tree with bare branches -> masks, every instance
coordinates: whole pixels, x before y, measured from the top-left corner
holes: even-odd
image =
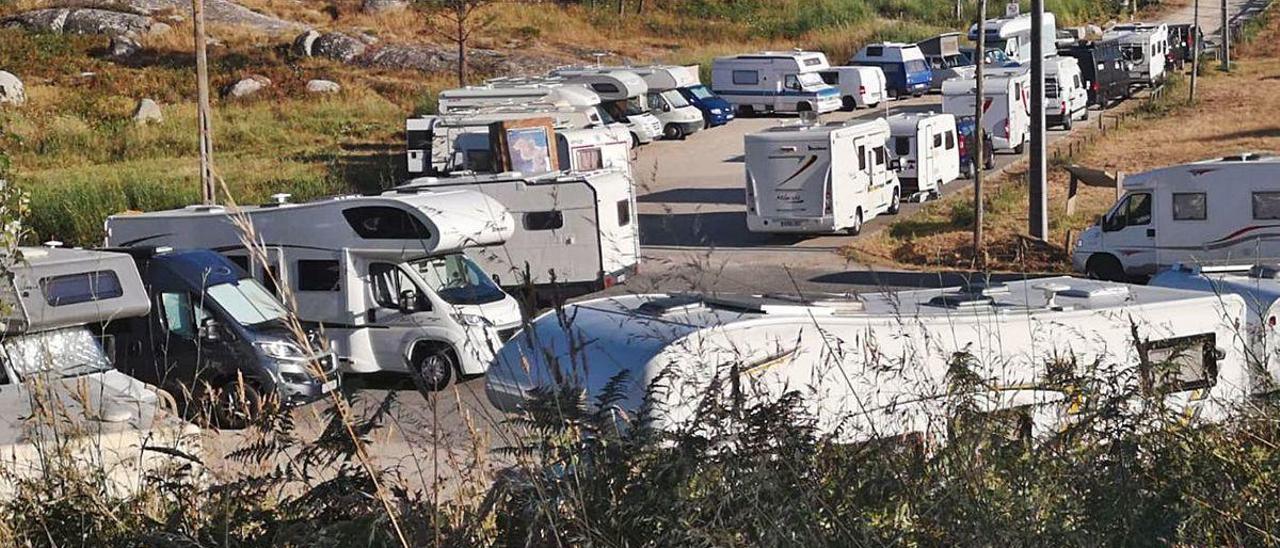
[[[468,44],[474,34],[490,25],[494,19],[493,14],[486,13],[484,8],[496,0],[418,0],[417,4],[429,14],[428,30],[448,40],[456,46],[457,61],[456,74],[459,86],[465,86],[468,72],[467,51]]]

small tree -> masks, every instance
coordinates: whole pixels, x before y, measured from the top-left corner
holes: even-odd
[[[474,33],[483,29],[493,22],[493,15],[482,13],[484,8],[496,0],[418,0],[418,4],[429,13],[430,19],[428,28],[432,32],[445,38],[456,46],[457,60],[456,73],[459,86],[465,86],[468,71],[467,46]]]

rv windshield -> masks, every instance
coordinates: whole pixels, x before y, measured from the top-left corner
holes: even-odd
[[[700,100],[706,100],[714,97],[713,93],[704,85],[697,85],[686,88],[694,97]]]
[[[447,302],[456,305],[467,305],[484,304],[503,300],[507,296],[495,282],[476,264],[464,255],[459,253],[440,257],[434,257],[415,262],[413,266],[431,291]]]
[[[677,109],[690,106],[686,99],[676,90],[667,90],[660,93],[663,98],[667,101],[673,109]]]
[[[237,322],[246,327],[273,321],[284,320],[289,315],[281,303],[260,284],[252,278],[246,278],[234,283],[225,283],[212,286],[207,289],[208,296]]]
[[[649,111],[645,98],[637,96],[627,99],[625,103],[625,115],[639,115],[647,113]]]
[[[8,337],[0,345],[3,349],[4,357],[18,376],[22,378],[41,372],[53,372],[64,378],[81,376],[110,370],[112,366],[98,339],[86,327],[78,326],[54,330]]]
[[[610,114],[608,110],[600,106],[596,106],[596,110],[601,120],[601,123],[605,125],[609,125],[617,123],[616,119]]]
[[[819,74],[815,72],[809,72],[807,73],[802,73],[797,75],[797,79],[803,88],[807,88],[823,86],[826,85]]]

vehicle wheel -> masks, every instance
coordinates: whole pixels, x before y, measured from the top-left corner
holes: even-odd
[[[965,178],[972,177],[973,173],[973,165],[972,160],[968,160],[961,168],[961,175]]]
[[[939,188],[930,192],[927,198],[927,201],[932,201],[941,199],[941,190],[940,192],[941,184]]]
[[[900,191],[895,188],[893,192],[892,198],[887,212],[890,215],[897,215],[900,211],[901,200],[900,197]]]
[[[796,109],[797,113],[800,113],[812,111],[812,106],[807,102],[801,102],[797,103]]]
[[[855,100],[852,96],[846,96],[842,99],[843,105],[843,110],[848,111],[853,111],[857,109],[857,104]]]
[[[1014,153],[1019,155],[1023,153],[1024,152],[1026,143],[1024,142],[1014,147],[1013,151]]]
[[[1091,278],[1112,281],[1125,281],[1125,274],[1123,268],[1119,260],[1114,256],[1107,254],[1094,254],[1086,263],[1086,275]]]
[[[452,379],[454,367],[454,361],[449,351],[444,348],[433,348],[420,345],[415,349],[409,364],[410,375],[417,388],[425,397],[448,386]]]
[[[894,100],[896,101],[899,97],[898,91],[892,88],[887,90],[888,96],[890,100]]]
[[[252,420],[260,415],[264,406],[264,399],[260,391],[250,383],[237,380],[232,380],[219,387],[213,402],[212,417],[216,422],[217,427],[223,429],[241,429],[246,427]]]
[[[638,135],[635,133],[631,133],[631,148],[634,149],[638,148],[641,144]]]
[[[861,208],[858,208],[855,214],[854,225],[847,230],[848,235],[856,236],[861,233],[863,222],[863,214]]]
[[[676,124],[669,124],[664,127],[664,139],[671,140],[678,140],[684,138],[684,131]]]
[[[994,158],[994,149],[989,143],[986,150],[984,154],[984,163],[983,170],[993,170],[996,166]]]
[[[742,105],[738,107],[738,112],[739,116],[745,117],[749,117],[754,116],[755,112],[754,107],[750,105]]]
[[[1086,105],[1085,109],[1084,109],[1082,118],[1080,119],[1083,121],[1087,121],[1090,119],[1090,115],[1088,106]]]
[[[1071,131],[1073,127],[1073,115],[1069,113],[1064,113],[1062,126],[1065,131]]]
[[[878,102],[876,103],[870,103],[866,106],[871,109],[877,108],[879,103]]]

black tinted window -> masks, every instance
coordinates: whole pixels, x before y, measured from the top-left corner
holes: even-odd
[[[341,287],[341,274],[339,264],[336,260],[299,260],[297,263],[298,291],[339,291]]]
[[[603,93],[616,93],[619,91],[616,85],[605,83],[598,83],[596,84],[592,84],[592,87],[595,91]]]
[[[526,230],[537,231],[558,229],[563,227],[564,221],[562,212],[558,211],[545,211],[541,212],[532,212],[524,214],[523,219],[523,225]]]
[[[882,47],[868,47],[866,50],[866,56],[871,57],[878,57],[883,56],[884,48]]]
[[[619,226],[628,226],[631,220],[631,213],[630,204],[628,199],[622,199],[617,204],[617,208],[618,222]]]
[[[249,258],[247,256],[235,255],[228,255],[230,256],[225,256],[228,260],[235,264],[245,271],[248,271],[250,266]]]
[[[48,304],[54,306],[68,305],[114,298],[122,296],[123,291],[117,276],[113,271],[98,271],[96,272],[82,273],[45,278],[40,281],[42,291]]]
[[[894,151],[899,156],[906,156],[910,154],[910,138],[906,137],[896,137],[894,140]]]
[[[342,211],[344,216],[351,227],[360,237],[368,239],[430,239],[430,233],[422,223],[408,212],[398,208],[382,206],[370,206],[353,208]]]

